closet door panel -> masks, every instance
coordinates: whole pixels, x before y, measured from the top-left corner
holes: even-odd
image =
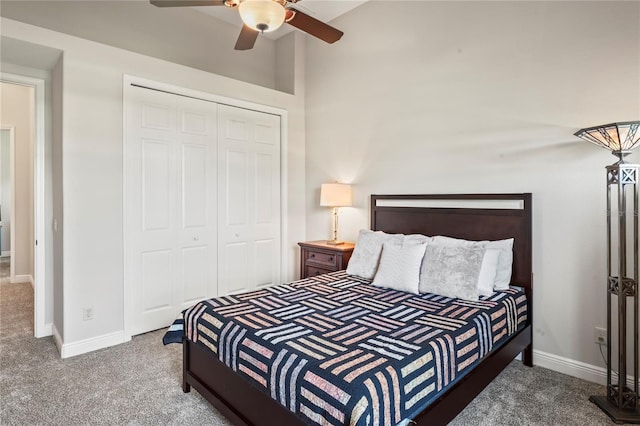
[[[211,257],[209,253],[209,247],[204,246],[196,246],[182,249],[181,257],[183,274],[183,289],[182,302],[186,302],[190,305],[202,299],[210,296],[207,283],[210,277],[210,272],[208,266]]]
[[[207,215],[208,211],[207,200],[208,196],[207,191],[207,147],[193,144],[183,144],[182,149],[182,180],[183,184],[182,203],[182,217],[183,221],[182,225],[183,229],[205,227],[207,226]]]
[[[171,323],[182,309],[197,300],[217,295],[217,212],[216,208],[217,148],[216,104],[137,87],[127,89],[125,153],[125,206],[126,224],[125,247],[126,264],[125,279],[129,301],[127,326],[129,333],[133,335],[165,327]]]
[[[154,231],[171,231],[171,199],[175,190],[172,184],[172,174],[174,173],[172,161],[173,155],[173,147],[170,140],[163,140],[143,139],[142,144],[142,154],[140,163],[142,168],[142,188],[143,230],[147,232]]]
[[[177,140],[180,154],[179,163],[179,204],[178,249],[181,254],[181,259],[178,263],[178,283],[175,296],[176,304],[181,310],[192,305],[195,301],[217,295],[217,189],[216,185],[217,173],[217,104],[197,99],[175,96],[177,111]]]
[[[279,248],[275,239],[268,239],[264,240],[256,240],[254,248],[255,270],[255,288],[272,285],[279,283],[279,277],[277,277],[278,268],[277,267],[279,255]]]
[[[256,191],[254,195],[255,199],[256,211],[253,224],[256,241],[256,247],[254,251],[256,267],[256,273],[253,286],[258,287],[280,284],[280,238],[281,226],[280,191],[280,118],[267,114],[259,114],[256,118],[254,129],[255,138],[254,153],[254,166],[256,178]]]
[[[226,171],[224,193],[225,193],[224,202],[226,205],[226,221],[225,225],[227,229],[233,228],[230,232],[244,230],[247,225],[249,213],[247,209],[249,188],[249,176],[247,152],[243,150],[228,148],[225,153],[225,162],[223,166]]]
[[[176,206],[174,202],[177,192],[175,155],[176,120],[175,109],[169,95],[156,92],[146,93],[139,89],[131,90],[132,99],[128,99],[126,131],[126,185],[125,189],[126,229],[127,285],[131,296],[130,321],[132,334],[137,334],[162,327],[174,311],[174,284],[176,279],[174,266],[176,231]]]
[[[249,110],[220,105],[218,111],[219,136],[218,140],[219,152],[218,189],[224,204],[219,206],[220,294],[254,290],[260,286],[276,284],[280,281],[280,117]]]
[[[225,283],[226,287],[225,294],[231,294],[243,292],[249,290],[249,280],[250,270],[247,266],[246,261],[248,259],[249,243],[246,241],[241,241],[237,242],[230,242],[225,245],[225,253],[226,257],[224,263],[220,265],[227,274],[220,281]]]
[[[219,106],[218,123],[220,127],[219,138],[219,174],[218,187],[220,196],[219,211],[220,216],[219,225],[219,280],[221,288],[221,294],[228,294],[251,290],[250,279],[254,266],[249,255],[253,234],[249,221],[254,207],[251,203],[252,182],[251,167],[249,129],[250,124],[244,114],[238,115],[229,114],[227,106]]]
[[[156,251],[146,251],[141,255],[142,285],[142,297],[143,313],[151,313],[154,311],[167,309],[171,307],[173,303],[172,296],[173,291],[172,268],[172,250],[158,250]]]

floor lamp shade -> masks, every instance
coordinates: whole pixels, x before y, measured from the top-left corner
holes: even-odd
[[[575,133],[575,135],[585,140],[610,150],[616,155],[619,153],[627,153],[640,144],[640,121],[623,122],[613,123],[582,129]]]
[[[598,406],[617,423],[629,423],[640,424],[639,363],[640,354],[639,349],[639,223],[638,219],[640,188],[640,165],[627,163],[624,158],[634,148],[640,144],[640,121],[614,123],[583,129],[574,134],[578,137],[608,149],[621,160],[607,167],[607,278],[606,286],[607,310],[607,396],[591,396],[590,400]],[[617,338],[613,340],[612,329],[614,322],[617,327]],[[618,347],[614,349],[611,345],[616,339]],[[631,361],[627,357],[627,350],[633,355]],[[617,363],[617,374],[612,370]],[[631,313],[627,306],[631,304]],[[633,374],[629,374],[632,368]]]
[[[333,222],[333,239],[327,242],[330,244],[337,245],[342,244],[342,242],[338,240],[338,208],[350,206],[352,205],[352,190],[350,185],[338,183],[321,184],[320,205],[323,206],[332,208]]]

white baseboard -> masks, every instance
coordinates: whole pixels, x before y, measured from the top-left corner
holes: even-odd
[[[53,323],[52,326],[52,332],[54,340],[55,343],[59,353],[62,355],[62,351],[63,343],[62,339],[57,329]]]
[[[34,282],[33,277],[30,275],[15,275],[11,283],[30,283],[33,288]]]
[[[606,385],[607,372],[605,368],[585,363],[571,359],[537,350],[533,350],[533,361],[534,365],[538,366],[575,377],[600,384]],[[632,382],[632,376],[629,375],[627,381]]]
[[[41,334],[36,336],[38,338],[50,336],[54,335],[53,334],[53,323],[46,323],[42,329],[41,332]]]
[[[123,343],[125,341],[123,331],[123,330],[111,333],[79,341],[68,343],[62,343],[60,348],[61,358],[66,358],[75,356]]]

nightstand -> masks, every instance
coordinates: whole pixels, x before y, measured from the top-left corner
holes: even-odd
[[[325,239],[321,241],[299,242],[298,244],[301,248],[301,262],[300,271],[301,279],[311,277],[322,274],[346,269],[348,263],[356,244],[347,242],[339,245],[329,245]]]

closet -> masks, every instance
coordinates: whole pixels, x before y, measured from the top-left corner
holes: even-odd
[[[168,326],[183,309],[202,299],[255,289],[280,282],[280,116],[137,86],[127,87],[125,99],[125,165],[124,169],[125,215],[125,301],[125,318],[128,334],[134,335]]]

